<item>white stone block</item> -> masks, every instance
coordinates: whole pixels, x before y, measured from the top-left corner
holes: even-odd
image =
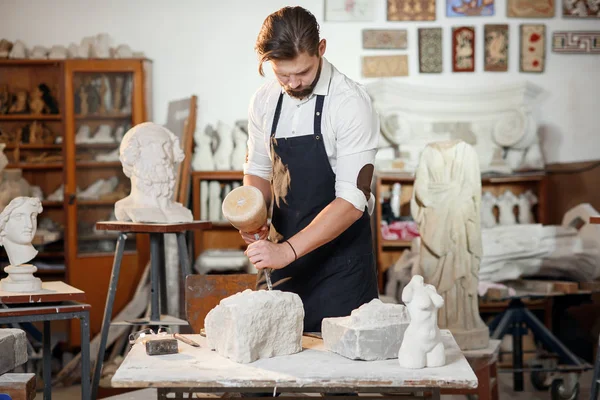
[[[397,358],[404,334],[410,322],[410,317],[405,306],[396,304],[387,304],[377,298],[353,311],[349,317],[325,318],[322,324],[322,334],[325,348],[350,359],[371,360],[379,360]]]
[[[0,375],[12,370],[16,367],[21,365],[28,361],[26,333],[24,331],[19,329],[0,329],[0,355]]]
[[[221,355],[239,363],[249,363],[264,358],[293,354],[302,351],[302,338],[304,313],[303,304],[298,294],[276,290],[270,291],[253,291],[249,289],[222,300],[219,305],[210,311],[205,319],[205,328],[207,340],[211,349],[215,350]]]

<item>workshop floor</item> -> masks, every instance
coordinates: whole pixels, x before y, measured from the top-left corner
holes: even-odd
[[[550,393],[536,391],[531,385],[529,379],[525,379],[525,391],[516,393],[512,389],[512,375],[504,373],[500,373],[500,386],[499,397],[502,399],[525,400],[535,400],[550,399]],[[52,395],[53,399],[58,400],[75,400],[81,398],[80,386],[73,386],[66,388],[54,388]],[[588,371],[582,375],[579,381],[580,385],[580,393],[579,398],[582,400],[589,398],[591,383],[592,371]],[[111,400],[122,400],[155,399],[156,395],[153,389],[147,389],[142,393],[138,393],[140,396],[135,397],[127,394],[111,397]],[[441,400],[464,400],[465,396],[454,395],[450,396],[443,395]],[[43,393],[39,392],[34,400],[43,400]]]

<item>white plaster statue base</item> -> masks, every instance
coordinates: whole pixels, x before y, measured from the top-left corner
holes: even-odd
[[[302,302],[299,296],[294,293],[275,290],[271,291],[253,291],[249,289],[222,300],[219,305],[210,311],[205,319],[205,327],[207,340],[211,349],[215,349],[219,354],[239,363],[249,363],[260,359],[297,353],[302,350],[302,338],[304,311]]]
[[[0,280],[0,290],[8,292],[35,292],[41,290],[42,284],[41,280],[33,275],[37,270],[36,266],[29,264],[23,264],[16,267],[11,265],[4,268],[4,271],[8,274],[7,278]]]
[[[423,277],[419,275],[414,275],[409,284],[403,289],[402,300],[407,306],[411,321],[405,333],[398,355],[400,367],[415,369],[427,367],[439,367],[445,365],[445,351],[437,321],[437,310],[443,306],[444,302],[443,298],[437,294],[435,287],[424,283]]]
[[[375,299],[352,311],[351,316],[334,318],[324,318],[322,324],[322,335],[325,348],[350,359],[369,360],[380,360],[397,358],[399,349],[410,321],[407,309],[404,305],[386,304],[379,299]]]

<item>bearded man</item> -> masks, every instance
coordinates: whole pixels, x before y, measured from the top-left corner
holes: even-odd
[[[115,203],[115,213],[117,220],[152,223],[167,223],[188,222],[194,220],[191,211],[179,203],[173,201],[173,196],[176,179],[176,165],[182,161],[185,156],[180,146],[179,140],[171,131],[160,125],[150,122],[135,125],[124,136],[120,146],[120,160],[122,164],[124,174],[131,179],[131,192],[129,196]]]

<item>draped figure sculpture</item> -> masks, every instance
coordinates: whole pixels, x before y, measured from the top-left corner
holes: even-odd
[[[426,283],[433,285],[444,300],[444,306],[438,310],[438,324],[440,328],[449,329],[462,350],[486,348],[489,340],[489,330],[479,315],[478,304],[478,276],[482,250],[480,219],[481,191],[481,179],[477,155],[472,146],[460,140],[450,140],[427,144],[421,154],[415,177],[413,195],[411,201],[411,214],[418,225],[421,241],[419,262],[416,274],[422,275]]]

